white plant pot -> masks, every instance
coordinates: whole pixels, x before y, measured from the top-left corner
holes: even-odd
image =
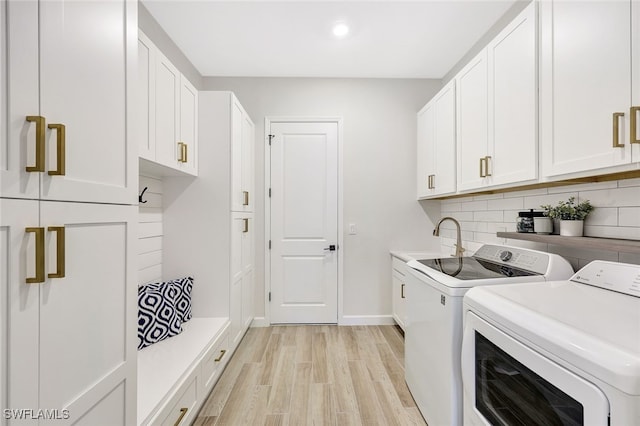
[[[553,230],[553,220],[548,217],[534,217],[534,229],[535,233],[540,234],[551,234]]]
[[[572,236],[576,237],[583,236],[584,221],[580,220],[560,220],[560,236]]]

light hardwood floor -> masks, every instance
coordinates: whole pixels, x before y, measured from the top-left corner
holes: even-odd
[[[195,426],[226,425],[407,425],[426,425],[404,381],[403,354],[403,337],[395,326],[319,326],[274,326],[266,328],[253,328],[248,331],[195,421]]]

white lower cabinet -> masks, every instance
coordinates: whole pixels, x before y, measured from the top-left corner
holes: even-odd
[[[7,349],[7,378],[2,384],[8,408],[23,408],[68,410],[69,419],[75,424],[129,424],[135,423],[136,319],[135,263],[132,259],[136,234],[137,207],[130,206],[1,199],[2,281],[8,291],[2,312],[3,334]]]
[[[392,256],[392,272],[391,276],[392,284],[392,315],[397,324],[405,331],[406,315],[405,280],[405,268],[407,267],[404,261],[399,258]]]
[[[231,221],[231,280],[230,303],[231,337],[232,347],[237,345],[252,321],[253,282],[254,272],[253,215],[244,213],[233,213]]]

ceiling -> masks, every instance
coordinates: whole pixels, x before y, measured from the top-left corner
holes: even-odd
[[[145,7],[203,76],[407,78],[442,78],[474,44],[517,0],[329,1],[291,1],[141,0]],[[346,37],[339,39],[332,34],[332,27],[337,22],[345,22],[351,29]]]

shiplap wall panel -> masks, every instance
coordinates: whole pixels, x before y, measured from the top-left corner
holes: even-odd
[[[138,252],[138,283],[142,284],[153,281],[158,281],[162,279],[162,252],[163,230],[163,213],[162,204],[163,184],[162,180],[155,178],[141,175],[139,178],[139,193],[146,187],[147,189],[142,197],[145,203],[139,203]]]

